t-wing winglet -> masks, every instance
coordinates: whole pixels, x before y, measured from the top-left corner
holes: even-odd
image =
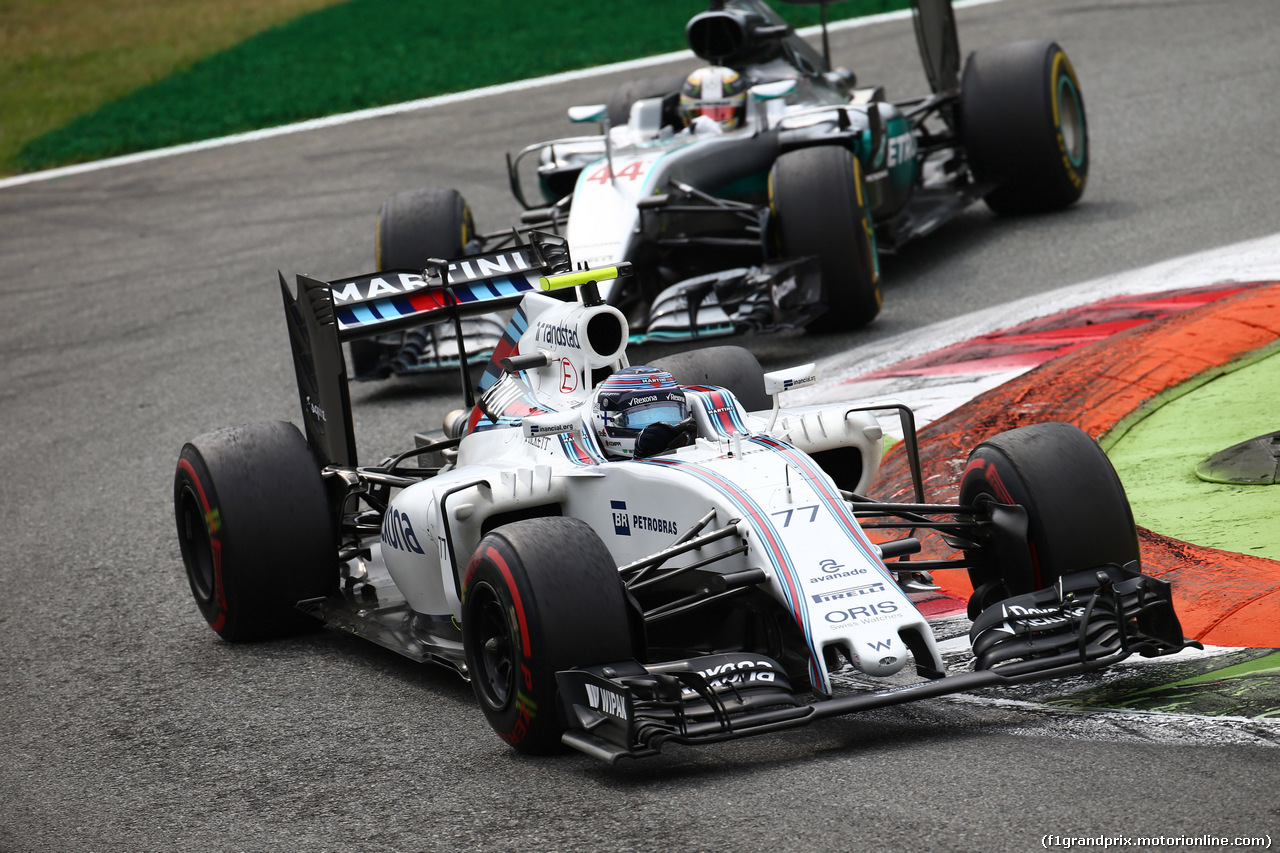
[[[356,467],[357,456],[348,385],[333,297],[328,283],[301,275],[297,276],[298,292],[296,298],[291,292],[282,273],[278,273],[283,298],[303,417],[307,439],[321,466]]]

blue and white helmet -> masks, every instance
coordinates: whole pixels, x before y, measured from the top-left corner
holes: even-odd
[[[661,422],[676,424],[687,418],[688,409],[684,391],[668,371],[648,366],[634,366],[617,371],[602,382],[593,396],[592,415],[597,436],[607,455],[616,458],[634,458],[636,438],[646,426]]]

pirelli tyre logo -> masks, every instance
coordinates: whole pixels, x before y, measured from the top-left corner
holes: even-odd
[[[816,603],[824,603],[846,599],[855,599],[861,596],[885,591],[885,583],[881,582],[849,587],[842,589],[813,594],[811,599]]]

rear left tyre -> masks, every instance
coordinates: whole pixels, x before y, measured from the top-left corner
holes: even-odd
[[[299,601],[335,594],[339,580],[335,526],[320,469],[306,441],[291,423],[271,422],[224,429],[202,435],[182,447],[175,474],[174,499],[179,545],[191,590],[200,611],[212,629],[228,641],[239,642],[281,637],[320,627],[318,622],[295,607]]]
[[[1023,41],[972,54],[962,76],[959,116],[962,136],[974,179],[995,184],[984,200],[997,214],[1023,214],[1060,210],[1076,202],[1084,193],[1089,171],[1089,151],[1086,116],[1082,92],[1071,62],[1058,44],[1047,41]]]
[[[746,348],[735,346],[717,346],[678,353],[653,360],[651,366],[668,371],[680,385],[702,385],[722,387],[731,392],[748,411],[758,411],[771,408],[772,400],[765,392],[763,379],[764,371],[756,357]]]

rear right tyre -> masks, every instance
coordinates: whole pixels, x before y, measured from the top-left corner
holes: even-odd
[[[296,608],[299,601],[335,594],[339,580],[335,523],[319,468],[307,442],[291,423],[269,422],[219,430],[198,437],[182,447],[174,482],[175,511],[180,549],[193,596],[205,620],[224,639],[235,642],[280,637],[320,627],[320,623]]]

